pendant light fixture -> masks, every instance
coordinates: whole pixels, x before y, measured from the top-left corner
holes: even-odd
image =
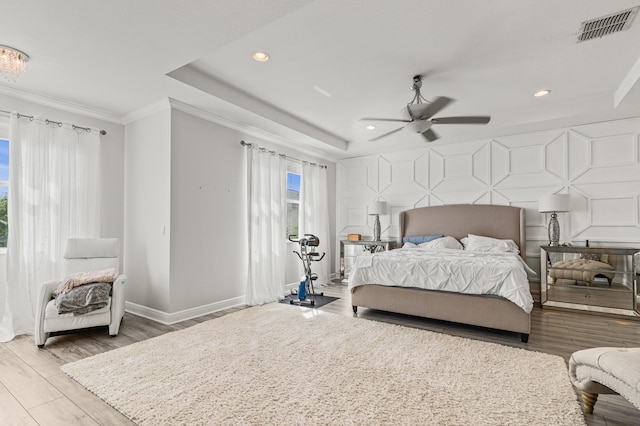
[[[24,72],[26,63],[29,59],[29,56],[25,53],[17,49],[8,46],[0,45],[0,73],[8,82],[15,82],[20,75]]]

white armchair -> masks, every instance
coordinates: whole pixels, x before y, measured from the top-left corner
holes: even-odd
[[[121,322],[124,315],[124,285],[127,279],[125,275],[120,274],[120,244],[118,238],[77,238],[68,240],[63,261],[63,278],[78,272],[88,272],[114,268],[116,274],[108,304],[104,307],[82,315],[75,315],[71,313],[58,314],[53,293],[62,281],[58,280],[44,283],[40,286],[38,301],[38,308],[36,313],[35,336],[35,344],[42,349],[51,332],[55,332],[109,325],[109,334],[113,337],[118,334]]]

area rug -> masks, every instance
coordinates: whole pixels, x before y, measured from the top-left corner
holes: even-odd
[[[317,308],[321,307],[329,303],[339,299],[338,297],[327,296],[321,295],[316,295],[314,296],[307,296],[302,306],[308,307]],[[286,295],[284,299],[280,303],[292,305],[299,306],[298,299],[298,295]],[[311,305],[310,301],[313,301],[313,305]]]
[[[246,309],[184,329],[64,365],[62,370],[139,425],[322,425],[584,425],[584,418],[569,380],[564,360],[557,356],[305,308],[274,303]]]

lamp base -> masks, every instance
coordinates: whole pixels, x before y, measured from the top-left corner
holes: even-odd
[[[548,230],[549,240],[549,246],[559,246],[560,230],[559,223],[557,219],[557,212],[552,212]]]
[[[381,241],[381,235],[380,237],[381,231],[381,227],[379,219],[379,215],[376,214],[375,216],[373,230],[373,241]]]

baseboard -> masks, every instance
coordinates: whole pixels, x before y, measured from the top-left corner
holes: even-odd
[[[172,313],[169,313],[127,301],[125,303],[125,311],[132,314],[153,320],[160,323],[168,325],[216,312],[226,309],[245,304],[245,296],[241,296],[235,298],[209,304]]]

